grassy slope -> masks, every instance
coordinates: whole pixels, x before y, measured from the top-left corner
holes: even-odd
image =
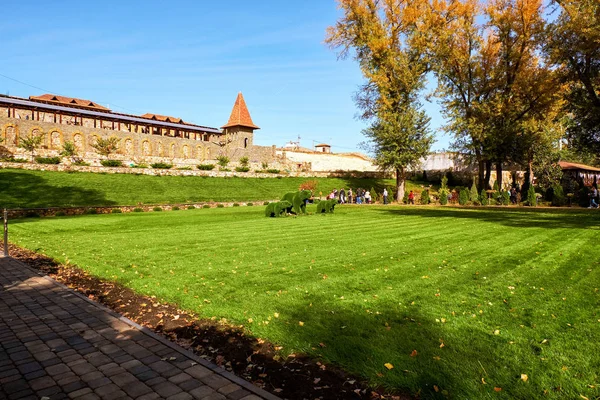
[[[141,292],[175,302],[183,308],[245,324],[252,334],[282,344],[285,352],[307,352],[367,378],[372,384],[419,392],[425,397],[441,396],[444,389],[454,398],[534,398],[544,396],[559,399],[598,396],[600,361],[600,258],[598,213],[589,211],[483,210],[400,207],[339,207],[335,215],[314,215],[300,218],[264,219],[262,207],[251,207],[16,221],[10,228],[13,242],[74,263],[102,277],[117,280]],[[520,379],[521,374],[528,374],[527,383]],[[384,363],[395,365],[388,371]]]
[[[212,201],[251,201],[279,199],[286,192],[297,190],[300,184],[313,178],[229,178],[150,176],[119,174],[74,173],[0,169],[0,206],[10,208],[29,208],[59,206],[92,206],[182,203]],[[368,190],[372,187],[382,190],[383,186],[394,185],[394,180],[364,179],[315,178],[319,183],[318,189],[325,195],[334,188],[351,187],[355,190],[359,186]],[[409,190],[418,187],[410,181],[408,185]]]

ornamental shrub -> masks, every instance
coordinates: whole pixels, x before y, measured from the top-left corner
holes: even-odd
[[[197,208],[193,205],[188,205],[187,208],[189,210],[190,210]]]
[[[117,214],[122,213],[122,210],[118,208],[115,208],[111,210],[112,215],[113,214]]]
[[[269,201],[265,201],[263,204],[264,206],[265,204],[265,206],[269,204]]]
[[[467,205],[469,198],[468,192],[466,188],[461,188],[459,196],[459,204],[465,206],[463,205]]]
[[[201,207],[205,209],[210,208],[210,205],[206,204],[205,204]]]
[[[533,186],[534,185],[529,185],[529,187],[527,193],[527,201],[528,205],[533,207],[537,206],[537,200],[535,190]]]
[[[180,207],[176,206],[174,206],[170,209],[173,211],[176,211],[180,210]]]
[[[215,165],[213,164],[201,164],[196,167],[200,170],[213,170],[215,167]]]
[[[226,156],[224,156],[222,155],[217,157],[218,165],[224,168],[225,166],[226,168],[230,161],[230,159]]]
[[[371,195],[372,203],[376,203],[379,199],[379,196],[376,191],[374,187],[371,187],[370,193]]]
[[[102,166],[107,167],[121,167],[123,166],[122,161],[118,160],[101,160],[100,162]]]
[[[143,212],[145,211],[141,208],[137,207],[133,209],[133,212],[140,213],[138,212]]]
[[[224,208],[224,205],[223,204],[219,204],[218,203],[217,208]]]
[[[497,192],[499,191],[499,187],[497,179],[495,182],[494,180],[493,189],[493,190]]]
[[[233,203],[233,207],[238,207],[241,205],[238,203]]]
[[[502,205],[508,206],[510,203],[510,193],[507,191],[502,191],[501,194],[500,198],[499,198]]]
[[[563,189],[561,185],[555,185],[554,187],[553,185],[553,190],[552,205],[555,206],[562,206],[566,205],[567,201],[567,199],[564,193]]]
[[[153,211],[158,212],[163,211],[162,207],[157,206],[153,208]]]
[[[254,203],[250,202],[245,205],[247,206],[253,206],[253,204]]]
[[[448,202],[448,195],[447,191],[444,191],[440,190],[439,200],[441,205],[446,205]]]
[[[90,166],[90,164],[89,163],[82,160],[78,160],[72,163],[72,164],[76,166]]]
[[[59,157],[36,157],[35,160],[38,164],[52,164],[57,165],[55,164],[60,164],[61,160],[61,158]]]
[[[192,168],[188,166],[183,166],[185,167],[181,167],[175,168],[178,170],[192,170]]]
[[[173,165],[171,164],[166,163],[162,162],[157,162],[159,163],[152,163],[151,166],[152,168],[157,169],[169,169],[173,167]]]
[[[317,190],[318,186],[318,181],[316,180],[309,180],[302,182],[299,186],[298,190],[309,190],[314,193]]]
[[[237,172],[249,172],[250,170],[250,168],[246,166],[238,166],[240,167],[236,167],[235,170]]]
[[[404,195],[402,200],[403,204],[408,204],[409,198],[409,191],[405,190]]]
[[[431,201],[429,194],[429,190],[428,189],[424,189],[421,193],[421,197],[420,201],[422,205],[426,205],[430,203]]]
[[[55,214],[56,217],[61,217],[66,215],[64,211],[57,211]]]
[[[239,161],[242,167],[247,167],[249,163],[249,158],[246,156],[242,157],[241,157]]]
[[[489,202],[486,191],[483,188],[480,193],[479,200],[479,201],[482,206],[486,206],[489,205]]]
[[[5,161],[16,163],[27,163],[28,161],[27,159],[19,158],[10,158]]]
[[[266,172],[268,173],[275,174],[279,174],[280,172],[280,170],[278,169],[267,169]]]
[[[479,203],[479,194],[477,190],[477,185],[476,187],[475,179],[473,179],[473,183],[471,188],[470,191],[469,199],[474,205],[478,205]]]
[[[98,214],[97,210],[92,208],[93,209],[88,209],[84,212],[87,214],[93,215]]]

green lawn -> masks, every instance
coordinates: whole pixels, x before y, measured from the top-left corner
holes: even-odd
[[[78,265],[96,275],[118,281],[142,293],[159,297],[206,317],[224,318],[236,324],[244,324],[250,333],[284,346],[282,353],[303,352],[335,364],[380,386],[419,394],[425,398],[446,396],[462,399],[598,398],[600,380],[600,214],[597,210],[461,209],[420,207],[338,206],[335,214],[273,219],[263,217],[263,207],[204,209],[159,213],[125,214],[15,220],[10,228],[12,242]]]
[[[148,204],[172,204],[213,201],[218,202],[236,201],[241,202],[279,199],[284,193],[297,190],[301,183],[313,179],[319,182],[318,190],[326,194],[335,189],[352,187],[355,191],[359,186],[369,191],[372,187],[382,192],[383,187],[394,184],[395,180],[369,179],[309,178],[278,177],[268,178],[231,178],[168,176],[154,176],[123,174],[77,173],[42,171],[33,171],[14,169],[0,169],[0,207],[13,208],[29,208],[87,206],[102,206]],[[407,188],[422,190],[417,183],[409,182]]]

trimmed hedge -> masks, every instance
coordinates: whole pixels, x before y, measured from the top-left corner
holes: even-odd
[[[118,160],[101,160],[100,162],[102,166],[107,167],[122,167],[123,165],[122,161]]]
[[[169,169],[173,167],[173,166],[174,165],[161,162],[157,162],[159,163],[155,163],[151,164],[151,167],[155,169]]]
[[[57,165],[55,164],[60,164],[61,160],[61,158],[59,157],[36,157],[35,160],[38,164],[52,164]]]

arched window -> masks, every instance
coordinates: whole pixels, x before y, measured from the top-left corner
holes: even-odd
[[[248,138],[245,138],[244,141],[244,148],[247,148],[248,146]]]

